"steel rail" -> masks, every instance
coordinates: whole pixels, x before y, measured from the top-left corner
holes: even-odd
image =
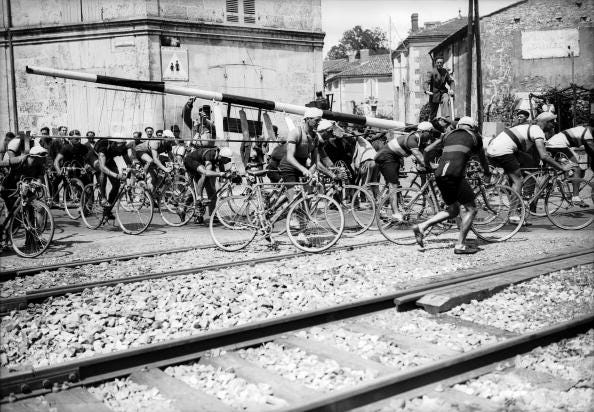
[[[28,304],[39,303],[51,297],[63,296],[67,294],[76,293],[80,293],[85,289],[131,283],[172,276],[177,276],[193,274],[207,271],[223,269],[233,267],[258,264],[290,259],[302,256],[314,254],[330,254],[338,251],[349,250],[390,243],[388,240],[380,240],[376,241],[335,247],[320,253],[299,251],[259,258],[254,258],[215,264],[198,266],[153,273],[144,275],[139,275],[120,278],[115,278],[63,286],[41,290],[28,291],[23,295],[0,299],[0,317],[6,316],[11,310],[15,310],[26,308]],[[59,269],[65,265],[57,265]],[[80,263],[73,266],[80,266]],[[109,259],[106,261],[111,261],[114,259]]]
[[[407,372],[398,372],[375,380],[365,385],[336,392],[328,396],[319,398],[303,404],[283,409],[283,411],[300,412],[304,411],[313,412],[330,412],[347,410],[362,406],[415,389],[489,365],[529,351],[540,346],[548,345],[563,339],[570,338],[594,328],[594,312],[577,319],[561,323],[481,348],[444,360],[436,362],[426,366],[419,367]]]
[[[149,365],[154,366],[166,366],[195,360],[201,357],[205,351],[271,337],[279,334],[385,310],[395,307],[395,301],[400,297],[421,292],[429,292],[447,285],[460,284],[480,277],[480,273],[472,275],[462,275],[449,279],[419,286],[376,297],[322,309],[312,310],[217,331],[212,331],[201,334],[148,345],[143,347],[66,362],[53,366],[48,366],[25,371],[9,372],[4,369],[0,369],[0,398],[5,398],[10,394],[28,394],[35,391],[35,395],[49,391],[55,383],[60,384],[66,382],[90,384],[127,375],[131,370]],[[518,269],[518,264],[488,271],[484,276],[491,276]],[[534,266],[547,264],[552,258],[529,262]],[[556,258],[563,259],[563,255]]]
[[[63,268],[70,268],[85,265],[102,263],[116,261],[126,261],[141,257],[151,257],[169,254],[192,251],[193,250],[216,248],[215,244],[207,244],[188,247],[183,247],[160,251],[139,252],[125,255],[97,258],[86,260],[82,260],[38,266],[8,269],[0,272],[0,282],[8,281],[20,276],[32,275],[47,271],[55,270]]]

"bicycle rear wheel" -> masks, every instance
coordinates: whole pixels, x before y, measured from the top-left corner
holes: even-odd
[[[80,179],[73,178],[69,180],[68,184],[64,184],[63,197],[63,202],[65,210],[67,214],[71,219],[75,220],[79,218],[81,214],[80,211],[80,207],[82,194],[84,190],[84,185]]]
[[[125,233],[135,235],[140,234],[146,230],[152,221],[154,211],[153,200],[148,190],[139,185],[132,185],[124,188],[121,192],[116,203],[115,213],[119,226]]]
[[[594,208],[593,185],[584,179],[578,178],[571,178],[563,181],[557,181],[557,188],[550,191],[547,195],[545,201],[545,208],[547,216],[554,225],[562,229],[569,230],[577,230],[585,228],[591,224],[594,220]],[[574,185],[577,187],[580,201],[572,201]]]
[[[193,217],[195,210],[195,200],[193,192],[188,185],[175,184],[175,183],[163,189],[159,201],[159,212],[162,219],[167,225],[177,227],[185,225]]]
[[[325,195],[309,195],[298,200],[290,209],[287,215],[286,229],[290,240],[297,248],[307,252],[321,252],[330,248],[338,241],[344,230],[344,215],[341,206],[332,198]]]
[[[215,208],[210,218],[209,230],[214,243],[221,249],[228,251],[237,251],[247,246],[254,238],[259,228],[256,214],[257,206],[251,198],[243,196],[231,196],[223,199],[219,199]]]
[[[393,219],[392,215],[394,214],[389,195],[382,198],[376,210],[376,220],[379,230],[387,239],[396,244],[401,245],[410,245],[416,242],[415,237],[412,231],[413,226],[436,214],[433,205],[426,201],[425,197],[418,190],[411,188],[395,188],[398,199],[397,205],[398,211],[402,216],[402,220]]]
[[[519,231],[525,221],[526,215],[526,210],[521,198],[515,191],[508,186],[496,185],[495,186],[483,187],[475,194],[475,203],[477,208],[477,212],[471,228],[473,232],[478,238],[488,242],[501,242],[509,239]]]
[[[81,217],[85,225],[90,229],[97,229],[102,223],[104,215],[104,209],[101,205],[101,197],[99,185],[91,184],[85,186],[80,199],[80,207]]]
[[[53,218],[49,207],[44,203],[37,200],[33,200],[29,203],[24,205],[18,205],[14,212],[9,231],[13,249],[19,256],[30,258],[38,256],[44,252],[49,246],[53,238],[55,228]]]
[[[375,202],[373,198],[373,194],[369,191],[359,186],[351,185],[344,185],[335,198],[341,205],[343,211],[345,222],[344,234],[347,236],[354,236],[359,235],[370,229],[374,222],[375,218]]]

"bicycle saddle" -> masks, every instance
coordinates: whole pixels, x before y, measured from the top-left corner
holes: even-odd
[[[257,170],[251,171],[253,170],[247,170],[247,174],[256,177],[265,175],[268,171],[266,170]]]

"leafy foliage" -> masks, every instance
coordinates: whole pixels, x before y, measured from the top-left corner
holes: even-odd
[[[371,54],[382,54],[388,52],[387,45],[387,36],[385,31],[378,27],[371,29],[364,29],[359,25],[358,25],[344,32],[342,37],[338,44],[333,46],[329,51],[327,55],[328,59],[337,59],[346,58],[349,51],[357,51],[363,49],[369,49]]]

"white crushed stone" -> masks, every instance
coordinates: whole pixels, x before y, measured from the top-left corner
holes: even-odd
[[[138,384],[128,379],[117,379],[114,381],[110,381],[95,387],[90,387],[86,389],[97,398],[102,401],[115,412],[137,412],[153,410],[151,411],[173,412],[176,410],[171,404],[170,400],[163,397],[157,388],[150,388],[144,385]]]
[[[274,407],[278,408],[289,406],[285,400],[275,396],[270,386],[262,383],[251,383],[242,378],[236,376],[232,370],[225,370],[208,365],[193,363],[195,364],[169,367],[164,370],[165,373],[184,382],[190,386],[216,397],[225,403],[236,409],[243,410],[248,409],[257,410],[258,406],[267,408]]]
[[[478,323],[492,326],[514,332],[522,333],[539,329],[552,324],[566,321],[584,314],[594,311],[594,264],[585,264],[570,269],[554,272],[519,284],[513,285],[482,301],[474,301],[454,308],[447,313],[453,316]]]
[[[237,352],[241,357],[276,373],[291,381],[296,381],[312,389],[323,392],[327,392],[357,385],[364,381],[377,377],[376,371],[369,371],[357,370],[339,365],[336,361],[329,359],[321,359],[315,355],[309,354],[302,349],[291,347],[286,348],[274,342],[270,342],[257,348],[248,348]]]

